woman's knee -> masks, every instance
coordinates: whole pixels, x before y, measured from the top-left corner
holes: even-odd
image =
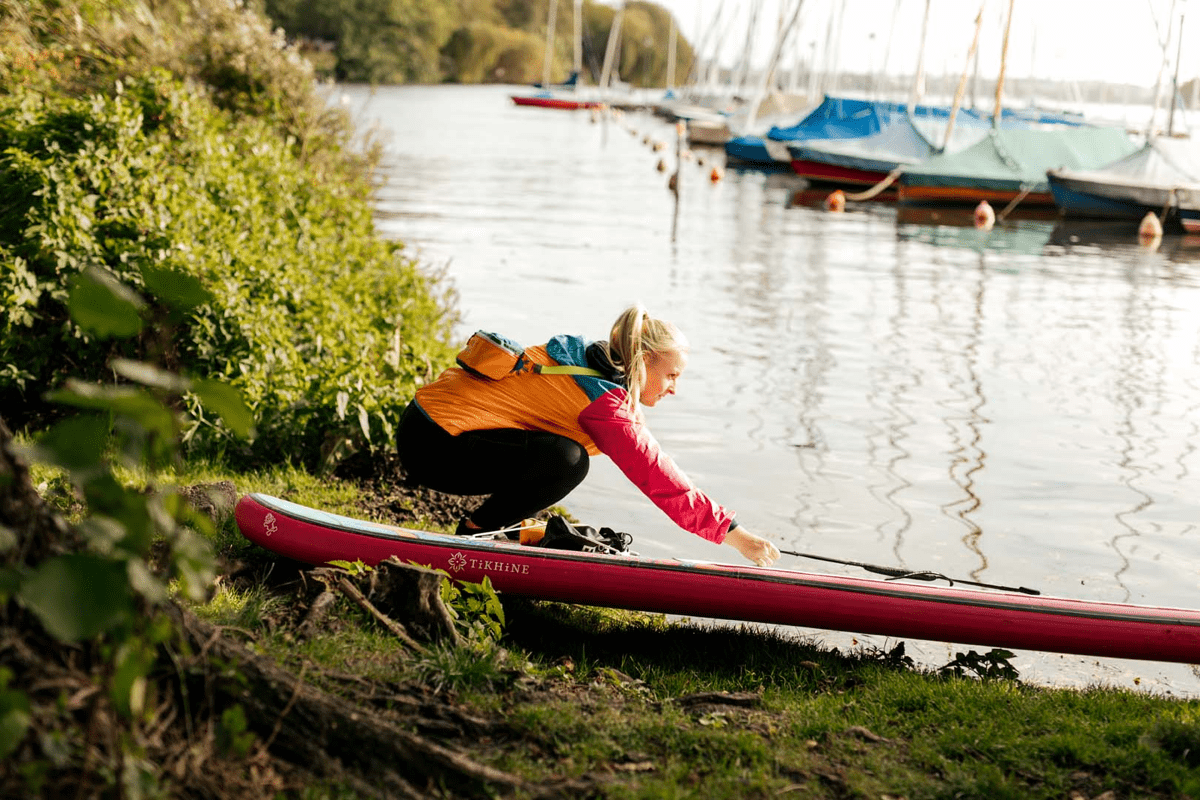
[[[582,482],[587,476],[590,466],[590,458],[586,449],[576,441],[562,436],[555,436],[553,441],[547,443],[553,452],[553,456],[548,460],[556,466],[555,472],[559,477],[560,481],[573,487]]]

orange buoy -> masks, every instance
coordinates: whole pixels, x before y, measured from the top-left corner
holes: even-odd
[[[710,181],[715,184],[721,180],[723,176],[723,170],[717,166],[713,166],[710,173]]]
[[[840,212],[844,211],[846,199],[845,194],[842,190],[838,189],[830,193],[826,198],[824,203],[826,210],[833,212]]]
[[[1151,248],[1156,248],[1161,241],[1163,230],[1161,223],[1157,216],[1152,212],[1147,212],[1140,224],[1138,230],[1138,238],[1140,246]]]
[[[975,228],[983,230],[990,230],[993,226],[995,222],[995,214],[993,209],[989,203],[985,200],[981,200],[979,204],[975,207],[973,218]]]
[[[665,147],[665,143],[660,140],[655,140],[652,144],[652,151],[657,152],[662,151]]]

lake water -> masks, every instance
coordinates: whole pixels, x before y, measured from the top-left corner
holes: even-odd
[[[677,167],[675,126],[646,113],[617,119],[513,105],[510,87],[337,87],[365,130],[375,127],[389,146],[377,207],[381,232],[400,241],[458,292],[461,339],[480,327],[535,345],[560,332],[604,339],[614,317],[633,300],[680,325],[691,341],[691,360],[676,395],[648,412],[649,422],[664,447],[703,489],[781,547],[855,561],[938,571],[955,578],[1029,587],[1072,598],[1186,607],[1200,605],[1200,237],[1166,237],[1156,250],[1140,247],[1132,228],[1067,224],[1037,213],[978,232],[965,213],[934,213],[882,203],[855,205],[833,214],[792,174],[730,169],[712,182],[711,169],[725,165],[721,150],[700,150],[679,164],[679,198],[666,187]],[[582,521],[632,532],[643,555],[738,561],[737,553],[678,530],[604,458],[598,458],[587,481],[564,502]],[[1072,686],[1103,685],[1200,697],[1200,677],[1188,666],[1022,652],[1012,662],[1028,682]],[[907,641],[907,651],[926,667],[946,664],[961,645]],[[827,646],[892,648],[888,638],[804,630]],[[782,564],[862,576],[865,572],[785,556]]]

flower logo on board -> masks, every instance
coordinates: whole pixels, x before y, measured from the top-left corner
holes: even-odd
[[[272,513],[268,512],[264,518],[263,525],[266,536],[270,536],[277,531],[276,519]]]
[[[456,552],[449,558],[449,566],[453,571],[457,572],[463,569],[466,565],[466,557],[460,552]]]

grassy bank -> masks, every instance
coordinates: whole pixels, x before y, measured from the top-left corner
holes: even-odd
[[[399,687],[416,687],[422,702],[444,708],[438,719],[407,720],[412,728],[520,779],[519,788],[497,792],[502,796],[692,797],[1103,798],[1200,796],[1200,704],[1117,689],[1063,690],[1023,685],[1001,654],[974,653],[937,671],[915,669],[902,648],[841,653],[751,626],[713,626],[667,621],[663,616],[504,598],[504,636],[417,656],[405,650],[382,626],[343,599],[321,633],[302,633],[291,565],[246,542],[227,522],[216,541],[226,575],[221,592],[197,613],[238,630],[292,671],[373,711],[400,714],[384,700]],[[378,489],[353,480],[318,480],[294,469],[235,475],[207,469],[176,477],[184,482],[232,479],[241,491],[264,491],[308,505],[397,524],[413,524],[429,506],[422,500],[387,507],[373,501]],[[449,528],[453,517],[423,516],[426,526]]]

